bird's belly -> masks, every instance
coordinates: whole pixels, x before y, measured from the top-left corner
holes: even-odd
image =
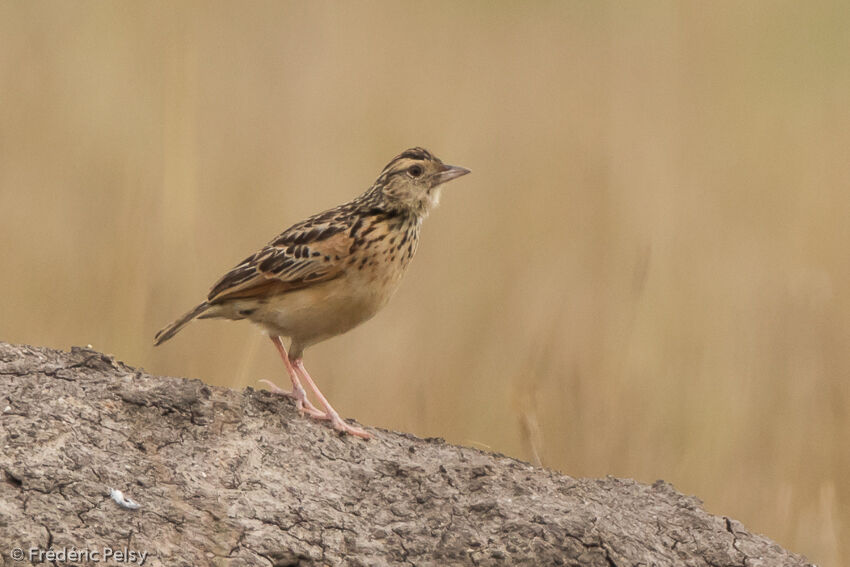
[[[374,316],[388,301],[398,286],[398,278],[387,278],[383,281],[366,283],[355,278],[340,278],[307,288],[293,291],[272,299],[258,309],[250,318],[274,334],[290,337],[295,341],[306,346],[345,332]]]

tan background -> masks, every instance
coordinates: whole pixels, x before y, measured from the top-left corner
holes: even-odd
[[[364,191],[389,159],[408,146],[421,145],[474,173],[446,187],[442,205],[427,222],[418,256],[393,303],[367,326],[308,351],[307,365],[341,413],[366,423],[501,451],[579,476],[620,475],[650,482],[661,477],[704,500],[709,511],[730,516],[827,566],[850,562],[850,253],[850,11],[843,2],[665,3],[367,3],[1,2],[0,13],[0,339],[61,347],[87,343],[155,373],[200,377],[214,384],[242,387],[265,377],[287,382],[273,347],[247,324],[195,323],[162,348],[152,348],[153,332],[199,301],[216,277],[289,224]]]

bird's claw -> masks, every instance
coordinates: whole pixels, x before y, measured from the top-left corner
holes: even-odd
[[[370,439],[371,435],[363,429],[349,424],[342,420],[337,414],[333,414],[328,418],[327,416],[326,419],[330,419],[332,425],[334,429],[340,432],[366,439]]]
[[[322,411],[317,408],[309,401],[303,388],[294,387],[293,391],[287,391],[281,388],[269,380],[261,379],[259,382],[267,385],[272,393],[283,396],[294,400],[296,408],[302,416],[306,416],[319,421],[330,421],[333,428],[338,431],[365,439],[371,438],[370,434],[364,430],[358,427],[350,425],[341,419],[335,411],[331,413]]]
[[[301,415],[308,415],[317,419],[325,415],[325,414],[313,405],[306,396],[306,392],[301,388],[297,388],[292,391],[287,391],[281,388],[269,380],[262,379],[258,381],[267,385],[272,393],[290,398],[295,401],[296,408]]]

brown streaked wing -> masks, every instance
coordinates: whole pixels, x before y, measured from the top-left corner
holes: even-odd
[[[333,223],[315,225],[306,222],[290,228],[257,253],[247,258],[218,281],[209,293],[208,302],[217,303],[230,299],[257,297],[289,291],[335,278],[341,274],[344,264],[340,259],[348,255],[353,240],[347,231],[349,227],[343,219],[336,219]]]

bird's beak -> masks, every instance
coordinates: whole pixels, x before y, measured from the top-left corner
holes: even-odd
[[[449,165],[444,165],[443,170],[435,175],[434,182],[434,186],[442,184],[454,179],[470,173],[470,170],[462,167]]]

